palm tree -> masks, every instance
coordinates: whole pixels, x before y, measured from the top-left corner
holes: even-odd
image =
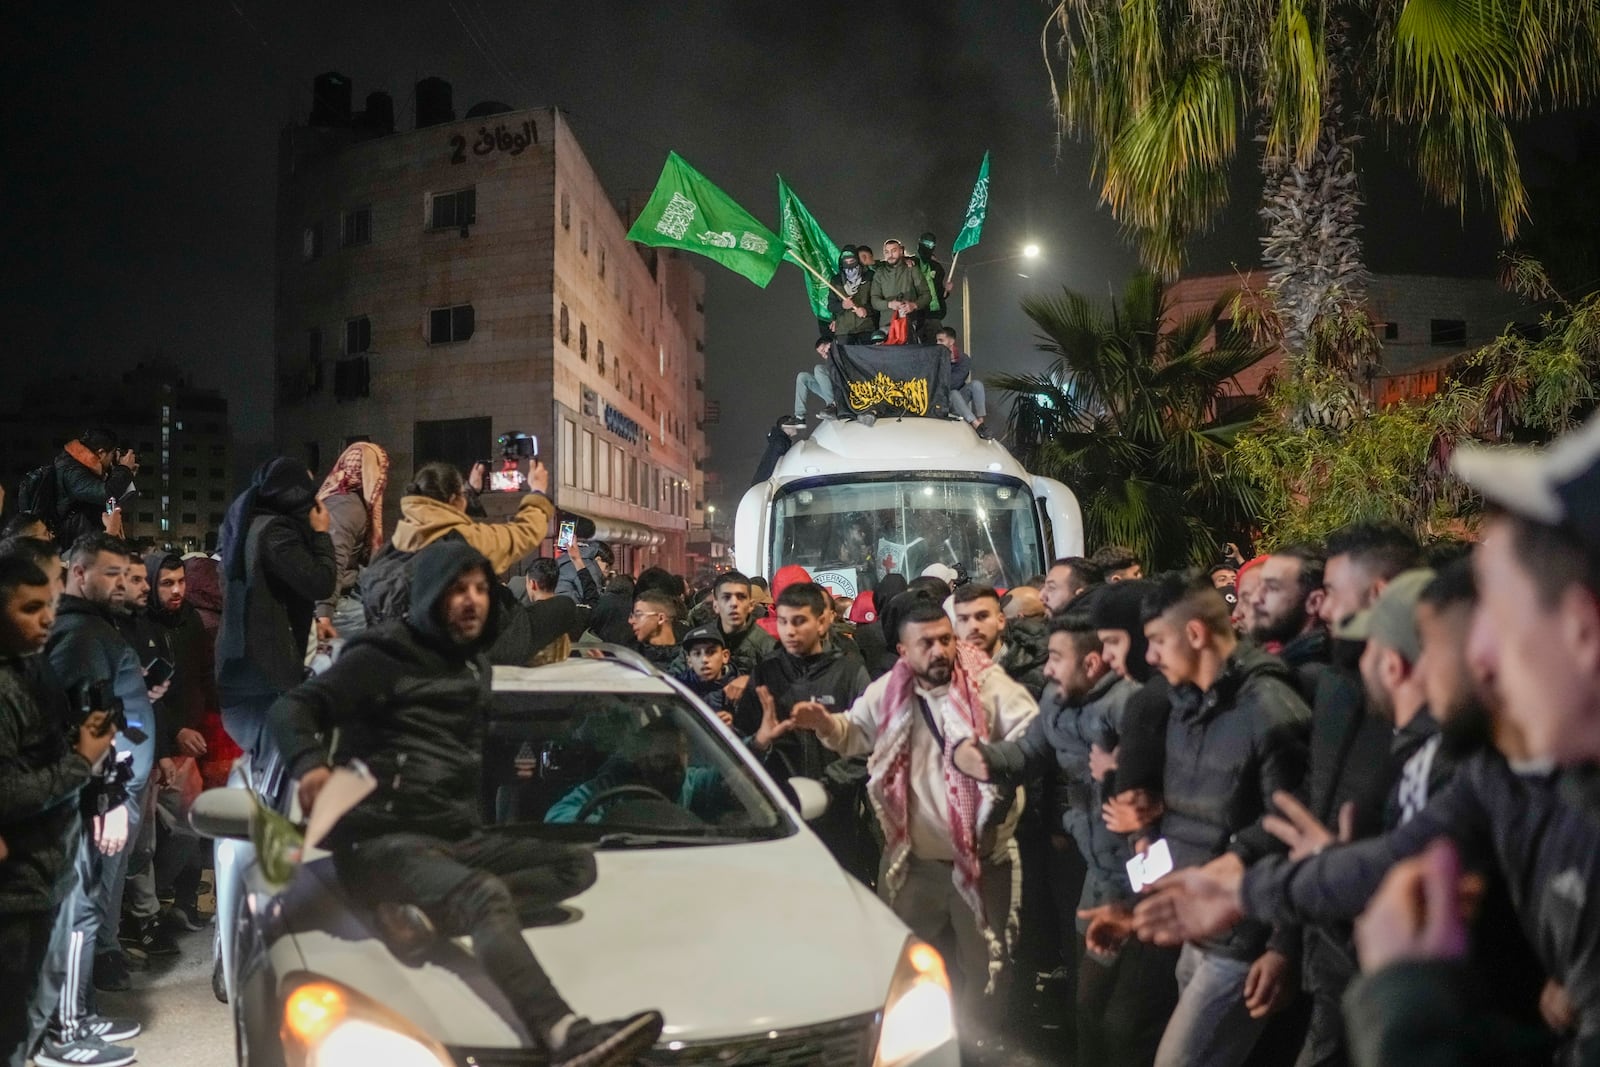
[[[1199,564],[1213,560],[1220,544],[1250,529],[1257,499],[1254,488],[1228,461],[1232,440],[1256,415],[1251,401],[1220,418],[1227,383],[1270,352],[1236,332],[1217,328],[1231,295],[1205,311],[1172,321],[1159,277],[1139,273],[1108,306],[1067,289],[1058,296],[1026,298],[1022,307],[1042,333],[1038,348],[1056,358],[1046,373],[998,377],[992,384],[1014,395],[1010,429],[1017,455],[1030,470],[1058,478],[1071,487],[1083,503],[1087,538],[1090,545],[1126,544],[1155,568]],[[1214,332],[1219,333],[1216,347],[1207,347]]]
[[[1364,101],[1358,122],[1411,146],[1423,188],[1447,204],[1461,204],[1472,187],[1493,203],[1506,240],[1516,237],[1528,202],[1509,122],[1591,99],[1600,83],[1600,3],[1585,0],[1059,0],[1044,30],[1047,66],[1055,43],[1065,67],[1051,72],[1062,129],[1090,137],[1103,199],[1134,240],[1147,266],[1173,277],[1181,267],[1186,241],[1205,231],[1227,200],[1229,171],[1241,135],[1255,133],[1262,147],[1264,251],[1289,353],[1298,354],[1316,319],[1360,298],[1365,271],[1358,234],[1360,201],[1353,154],[1357,140],[1341,101]]]

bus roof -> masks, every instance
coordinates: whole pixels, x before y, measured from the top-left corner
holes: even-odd
[[[967,471],[1006,475],[1027,483],[1030,477],[1020,463],[997,441],[983,441],[969,425],[960,421],[915,417],[900,419],[880,419],[870,428],[857,421],[824,420],[805,438],[797,440],[777,464],[771,481],[778,486],[794,479],[865,472],[942,470]]]

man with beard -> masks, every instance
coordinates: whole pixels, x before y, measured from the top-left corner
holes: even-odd
[[[1015,921],[1013,891],[1016,854],[1012,838],[1019,813],[1010,794],[965,776],[951,762],[955,745],[969,737],[985,742],[1016,739],[1023,734],[1039,709],[1026,690],[957,640],[951,623],[939,603],[909,594],[890,605],[887,613],[900,657],[891,673],[873,682],[849,710],[839,714],[812,700],[797,703],[786,721],[765,714],[755,742],[761,748],[796,728],[814,732],[824,746],[843,756],[868,756],[869,790],[885,836],[878,893],[919,938],[932,942],[948,937],[954,939],[963,1033],[981,1042],[992,1036]]]
[[[1260,578],[1248,608],[1247,634],[1268,651],[1276,653],[1295,673],[1298,691],[1308,703],[1314,699],[1316,687],[1329,659],[1328,635],[1319,615],[1323,598],[1324,561],[1319,550],[1309,545],[1290,545],[1272,552],[1260,567]]]
[[[832,338],[840,344],[867,344],[877,327],[877,317],[870,305],[872,271],[862,263],[853,249],[847,248],[840,254],[837,273],[833,275],[828,305],[832,318],[831,322]]]
[[[926,281],[920,270],[905,258],[901,241],[889,238],[883,245],[884,260],[873,269],[870,292],[870,304],[880,315],[878,333],[894,334],[893,323],[898,319],[904,321],[905,339],[908,343],[916,339],[923,314],[929,306],[930,296]]]
[[[325,738],[335,727],[346,740],[340,759],[361,759],[374,772],[377,788],[339,820],[328,839],[340,880],[352,895],[372,907],[376,925],[393,953],[419,964],[445,939],[470,935],[473,952],[490,980],[502,991],[531,1040],[555,1066],[622,1067],[652,1045],[662,1029],[661,1015],[649,1011],[615,1023],[593,1024],[567,1006],[525,941],[520,914],[551,906],[589,887],[597,875],[592,852],[528,836],[483,833],[480,814],[482,735],[492,696],[487,649],[495,639],[491,592],[496,578],[487,559],[469,545],[448,539],[423,549],[415,558],[407,618],[383,623],[353,638],[329,669],[287,693],[269,709],[269,727],[299,786],[300,807],[309,816],[331,775]]]
[[[1055,561],[1051,564],[1040,592],[1041,597],[1051,616],[1060,616],[1074,599],[1090,587],[1103,581],[1102,573],[1088,559],[1081,557],[1066,557]]]

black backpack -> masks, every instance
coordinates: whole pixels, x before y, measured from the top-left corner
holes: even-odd
[[[58,486],[53,463],[47,463],[26,473],[19,482],[17,496],[20,511],[34,514],[40,517],[54,534],[57,524]]]
[[[393,619],[403,619],[409,614],[411,586],[418,551],[399,551],[391,540],[362,571],[356,588],[369,627]],[[456,532],[452,531],[439,540],[462,539]]]

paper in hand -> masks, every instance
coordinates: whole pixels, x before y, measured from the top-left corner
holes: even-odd
[[[305,830],[305,848],[317,847],[343,816],[374,791],[377,783],[365,766],[358,763],[334,769],[328,780],[318,794]]]

